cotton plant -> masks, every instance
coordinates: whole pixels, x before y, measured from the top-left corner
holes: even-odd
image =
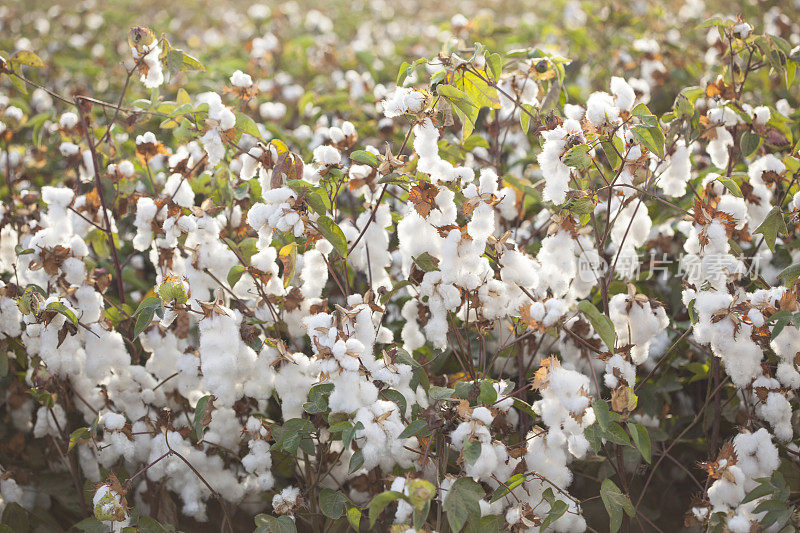
[[[31,50],[0,59],[4,77],[39,93],[0,100],[0,171],[6,175],[0,218],[0,372],[7,434],[0,446],[0,505],[10,517],[20,506],[31,520],[65,515],[93,529],[118,531],[173,519],[164,528],[218,527],[235,532],[253,522],[257,531],[321,531],[347,527],[394,531],[576,532],[697,526],[713,531],[775,531],[798,526],[791,472],[798,466],[797,412],[800,366],[800,204],[792,88],[771,90],[794,76],[790,44],[800,31],[773,11],[763,17],[774,31],[760,33],[758,21],[711,19],[701,41],[710,49],[676,60],[666,50],[682,49],[680,27],[704,8],[684,6],[663,42],[639,37],[597,66],[559,56],[557,41],[519,51],[479,13],[425,29],[427,43],[402,52],[422,56],[404,63],[395,47],[406,30],[375,3],[376,18],[342,43],[332,14],[288,4],[278,10],[259,5],[226,16],[226,27],[187,39],[217,58],[221,43],[245,37],[243,61],[207,66],[142,25],[129,32],[128,79],[111,98],[81,97],[86,85],[51,72],[26,76],[41,60]],[[69,510],[45,484],[50,475],[84,489]],[[570,1],[559,11],[575,35],[591,15]],[[679,90],[667,66],[676,68],[696,86]],[[492,34],[496,52],[473,40],[484,31]],[[28,461],[32,456],[64,459],[51,468]],[[91,19],[81,28],[93,36],[104,21]],[[519,17],[502,22],[514,35]],[[26,49],[36,41],[20,39],[14,49]]]

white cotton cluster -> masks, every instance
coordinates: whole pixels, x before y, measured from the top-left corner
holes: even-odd
[[[208,155],[208,160],[211,165],[215,165],[224,157],[225,151],[225,142],[222,137],[235,126],[236,120],[235,114],[227,107],[223,104],[220,95],[211,91],[198,95],[198,103],[204,103],[209,105],[208,118],[206,125],[208,129],[200,138],[201,141]]]
[[[313,153],[314,161],[323,166],[330,166],[339,164],[341,160],[341,155],[335,147],[328,145],[321,145],[314,149]]]
[[[387,118],[392,118],[408,114],[416,114],[425,110],[430,95],[427,91],[411,88],[397,87],[392,94],[387,97],[382,103],[384,114]]]
[[[297,237],[303,235],[305,228],[305,224],[299,213],[293,208],[297,193],[289,187],[280,187],[273,189],[265,189],[262,193],[263,203],[255,203],[249,210],[247,216],[247,223],[258,232],[261,243],[265,244],[271,242],[273,230],[290,233]]]
[[[620,77],[611,77],[610,84],[611,94],[604,92],[593,92],[587,100],[585,118],[593,126],[599,128],[616,125],[620,122],[621,114],[630,112],[636,99],[635,91],[627,81]]]
[[[400,417],[398,406],[394,402],[379,400],[369,405],[358,409],[353,420],[354,424],[360,422],[364,428],[356,431],[355,438],[356,445],[361,449],[364,457],[363,470],[368,471],[379,465],[384,472],[389,471],[396,465],[402,468],[410,468],[413,464],[418,455],[412,451],[419,448],[417,437],[399,438],[405,427]]]
[[[285,488],[279,493],[274,496],[272,500],[272,505],[273,509],[276,514],[287,514],[292,515],[295,507],[299,502],[300,496],[300,489],[294,486],[290,486]]]
[[[565,493],[572,481],[572,474],[568,466],[573,459],[583,457],[590,446],[583,433],[584,429],[595,422],[594,412],[590,407],[591,400],[588,395],[589,379],[581,373],[563,368],[556,361],[549,365],[546,381],[541,386],[542,399],[534,403],[534,409],[549,429],[534,428],[528,436],[528,443],[524,457],[526,468],[530,471],[541,475],[530,475],[523,484],[524,490],[514,489],[518,501],[528,501],[540,516],[546,515],[549,508],[541,495],[549,488],[555,493]],[[564,500],[569,510],[552,525],[555,532],[580,532],[586,529],[585,521],[576,502],[572,498]],[[519,518],[511,511],[505,518],[512,521]],[[512,503],[507,496],[507,503]]]
[[[256,482],[260,490],[265,491],[270,490],[274,484],[274,478],[271,471],[272,465],[272,460],[270,450],[270,446],[266,439],[268,432],[260,420],[251,416],[248,419],[245,429],[252,437],[248,442],[248,453],[242,459],[242,464],[247,472],[256,476]]]
[[[783,442],[789,441],[793,438],[792,417],[792,408],[786,392],[782,390],[778,380],[764,376],[760,376],[752,382],[752,391],[750,400],[755,408],[755,413],[758,418],[767,422],[772,428],[777,439]]]
[[[147,45],[143,45],[141,53],[136,47],[131,46],[131,51],[134,59],[141,62],[139,68],[142,73],[141,80],[147,89],[152,89],[157,87],[164,83],[164,76],[160,57],[161,53],[161,48],[158,40],[154,38],[153,42]]]
[[[714,127],[713,131],[715,136],[707,145],[707,151],[711,159],[712,164],[721,169],[727,168],[729,157],[729,149],[733,146],[734,142],[732,134],[727,128],[735,126],[741,122],[739,115],[732,109],[724,105],[719,105],[708,110],[706,115],[710,123]]]
[[[253,81],[250,75],[245,73],[240,70],[236,70],[230,77],[230,82],[232,86],[243,89],[247,89],[253,85]]]
[[[683,196],[686,191],[686,186],[691,177],[691,172],[690,149],[682,138],[676,141],[674,151],[667,157],[664,169],[656,182],[657,186],[662,189],[664,195],[675,198]]]
[[[349,264],[359,271],[366,274],[373,290],[383,287],[387,289],[391,288],[391,280],[388,270],[392,263],[392,257],[389,251],[390,241],[390,235],[386,228],[392,227],[392,220],[390,208],[387,204],[379,204],[373,215],[371,208],[366,210],[358,216],[354,224],[343,224],[342,229],[350,246],[356,245],[348,254],[347,259]],[[360,240],[356,242],[360,235]]]
[[[690,299],[694,299],[694,309],[697,315],[697,321],[693,329],[694,339],[703,344],[709,344],[715,356],[720,357],[729,376],[736,386],[745,387],[761,374],[761,361],[763,354],[761,348],[751,340],[752,325],[740,319],[735,311],[728,312],[733,303],[733,297],[725,292],[705,291],[694,293],[684,290],[684,302],[687,306]]]
[[[216,397],[217,405],[230,407],[245,394],[252,395],[257,391],[262,394],[266,392],[261,387],[270,385],[272,373],[263,361],[259,361],[256,353],[240,339],[239,328],[242,319],[240,315],[222,307],[220,311],[202,319],[199,324],[200,341],[199,352],[202,377],[201,386]]]
[[[617,341],[620,345],[631,345],[630,355],[633,363],[637,365],[643,364],[648,358],[651,342],[663,331],[667,328],[669,321],[663,306],[655,301],[635,295],[616,294],[609,301],[609,314],[616,331]]]
[[[509,457],[506,445],[500,441],[494,440],[490,430],[494,415],[488,407],[479,406],[472,409],[468,409],[469,413],[464,421],[459,424],[449,435],[454,449],[462,453],[470,443],[477,442],[480,446],[480,454],[473,462],[465,461],[464,466],[465,474],[478,481],[488,482],[496,476],[501,479],[507,479],[510,475],[520,460]]]
[[[413,147],[419,158],[417,163],[417,167],[419,171],[430,175],[431,183],[449,182],[459,179],[464,183],[472,181],[474,177],[474,172],[471,168],[463,166],[456,166],[440,157],[438,145],[439,132],[432,120],[426,117],[421,123],[416,124],[413,128],[414,136]]]
[[[738,434],[732,441],[733,454],[725,454],[717,462],[718,477],[707,490],[711,513],[724,512],[727,520],[727,529],[733,533],[747,533],[757,526],[767,511],[755,513],[755,509],[770,496],[760,497],[746,503],[742,503],[746,495],[759,485],[758,479],[769,478],[780,466],[778,451],[772,441],[772,437],[766,429],[762,428],[754,432],[745,431]],[[703,522],[706,515],[700,514],[700,518]]]
[[[540,266],[538,272],[540,283],[537,289],[538,293],[544,295],[549,291],[550,295],[560,298],[566,296],[577,298],[584,298],[597,282],[598,277],[602,275],[601,259],[596,250],[592,239],[587,235],[574,236],[569,232],[562,229],[542,240],[542,246],[536,258]]]
[[[619,202],[617,198],[612,199],[610,215],[613,221],[610,237],[612,245],[616,248],[616,256],[612,262],[618,276],[624,279],[631,279],[636,275],[639,265],[639,259],[636,249],[644,245],[649,239],[652,223],[646,203],[635,200],[627,202]]]
[[[545,182],[543,193],[543,199],[559,205],[564,203],[570,183],[571,169],[562,161],[562,157],[569,150],[568,140],[572,138],[576,139],[578,143],[582,142],[582,131],[579,121],[567,119],[564,124],[553,129],[542,132],[543,142],[542,151],[537,157]]]

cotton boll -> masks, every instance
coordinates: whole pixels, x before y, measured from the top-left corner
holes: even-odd
[[[656,185],[662,190],[665,195],[674,198],[684,196],[686,189],[686,183],[691,179],[691,172],[690,151],[683,139],[679,139],[675,144],[675,149],[667,158],[664,170],[656,181]]]
[[[757,484],[754,479],[769,477],[780,465],[778,450],[772,441],[772,437],[766,429],[762,428],[752,433],[746,432],[739,433],[733,440],[734,450],[737,456],[737,465],[747,477],[746,490],[752,490]]]
[[[252,77],[248,74],[244,73],[240,70],[236,70],[230,78],[230,82],[232,86],[240,88],[248,88],[253,85]]]
[[[194,203],[194,193],[186,179],[180,174],[175,173],[170,176],[165,184],[163,192],[172,198],[174,202],[183,207],[191,207]]]
[[[731,509],[737,507],[746,494],[744,489],[745,475],[741,469],[735,465],[727,467],[728,471],[731,475],[732,480],[729,480],[724,477],[716,480],[709,488],[707,492],[712,508],[713,512],[721,511],[726,512]]]
[[[387,118],[392,118],[400,116],[407,113],[415,114],[424,110],[429,94],[425,91],[409,88],[398,87],[387,99],[382,102],[384,114]]]
[[[663,307],[656,302],[640,301],[634,297],[618,294],[613,296],[609,302],[610,317],[617,333],[618,342],[622,345],[631,344],[631,357],[634,364],[640,365],[648,358],[651,341],[668,327],[669,321]]]
[[[622,110],[629,111],[632,109],[636,96],[633,89],[626,80],[620,77],[612,77],[610,81],[610,89],[616,100],[617,107]]]
[[[599,127],[611,123],[615,123],[619,118],[619,109],[615,104],[614,98],[610,94],[603,92],[595,92],[590,95],[586,103],[586,119],[593,125]],[[627,103],[624,93],[623,95],[623,102]]]

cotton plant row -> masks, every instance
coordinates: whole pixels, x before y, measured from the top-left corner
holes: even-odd
[[[204,67],[146,27],[130,30],[131,81],[155,92],[146,100],[107,102],[39,86],[59,103],[45,126],[30,125],[23,110],[7,100],[0,115],[5,143],[20,144],[33,127],[47,127],[52,156],[65,164],[64,182],[38,186],[27,173],[37,147],[4,155],[7,199],[0,211],[0,339],[8,383],[4,408],[12,433],[44,442],[69,472],[85,515],[79,527],[133,532],[162,519],[156,493],[175,496],[180,524],[265,531],[326,530],[331,527],[401,531],[575,531],[658,527],[664,520],[652,495],[670,489],[666,470],[691,436],[699,442],[691,463],[672,473],[695,491],[680,494],[687,526],[735,533],[796,527],[797,418],[800,354],[799,162],[792,102],[796,55],[784,38],[756,33],[746,21],[709,20],[708,76],[676,95],[670,110],[657,116],[648,107],[659,69],[644,61],[637,76],[613,76],[585,99],[567,98],[570,60],[534,49],[499,54],[473,42],[447,47],[435,57],[402,64],[396,83],[378,98],[368,122],[325,116],[282,139],[247,113],[260,88],[259,80],[239,69],[220,90],[191,94],[174,83],[180,72]],[[35,477],[17,464],[3,466],[0,491],[5,509],[46,509],[53,503]],[[649,249],[678,255],[688,278],[639,275],[638,256]],[[36,88],[29,72],[43,62],[27,51],[2,60],[3,78]],[[760,91],[763,83],[785,84],[788,100]]]

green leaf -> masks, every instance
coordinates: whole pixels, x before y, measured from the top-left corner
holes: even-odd
[[[559,500],[555,500],[552,504],[550,509],[544,520],[543,520],[539,530],[545,531],[548,526],[552,524],[567,512],[568,506],[564,501]]]
[[[136,524],[136,529],[137,533],[167,533],[168,530],[156,520],[150,517],[145,516],[141,516]]]
[[[154,310],[151,308],[147,308],[140,313],[136,318],[133,334],[133,338],[134,340],[150,325],[153,320],[154,314]]]
[[[592,404],[596,420],[601,429],[605,431],[609,426],[611,422],[611,416],[607,401],[601,399],[597,399]]]
[[[594,329],[606,345],[609,351],[613,351],[615,347],[616,335],[613,324],[608,317],[600,313],[591,301],[587,300],[582,300],[578,305],[578,309],[586,315]]]
[[[455,85],[461,88],[473,104],[479,108],[486,107],[492,109],[500,109],[501,107],[497,89],[483,80],[488,77],[486,71],[481,72],[481,77],[469,71],[461,71],[461,77],[457,79]]]
[[[243,113],[236,113],[236,121],[235,126],[236,130],[249,135],[257,139],[262,139],[261,134],[255,121],[249,116]]]
[[[375,496],[370,502],[367,507],[369,515],[370,528],[373,528],[383,510],[391,503],[399,499],[405,499],[405,496],[401,492],[391,491],[385,491]]]
[[[748,130],[742,133],[740,140],[740,145],[741,153],[743,157],[748,157],[756,151],[758,147],[761,142],[761,137],[758,135]]]
[[[606,477],[601,484],[600,495],[607,512],[610,518],[610,527],[611,533],[615,533],[620,529],[622,522],[623,511],[631,517],[635,516],[635,510],[629,498],[623,494],[614,482]]]
[[[283,426],[276,424],[272,426],[272,432],[276,439],[274,447],[295,454],[300,446],[307,454],[313,455],[313,442],[310,437],[310,433],[316,430],[313,424],[308,420],[300,418],[292,418],[285,422]]]
[[[474,465],[479,458],[481,454],[481,443],[478,441],[469,441],[464,447],[462,453],[463,457],[465,461],[468,465]]]
[[[385,389],[379,393],[382,397],[389,400],[394,402],[398,407],[402,417],[406,412],[407,406],[407,402],[404,396],[400,392],[393,389]]]
[[[430,399],[434,400],[452,399],[453,397],[454,390],[449,388],[442,387],[436,386],[431,386],[429,390],[429,395]]]
[[[361,515],[362,514],[359,508],[354,506],[350,506],[347,511],[347,518],[348,522],[354,531],[358,532],[359,530]]]
[[[748,493],[744,500],[742,500],[742,504],[750,502],[760,498],[773,494],[774,488],[770,483],[768,478],[762,478],[762,483]]]
[[[260,533],[296,533],[297,531],[296,526],[292,518],[287,515],[283,515],[276,517],[264,514],[260,514],[255,517],[255,522],[258,527],[257,532]]]
[[[198,60],[192,56],[184,52],[183,53],[183,60],[181,68],[182,71],[186,71],[199,70],[204,71],[206,70],[202,63]]]
[[[420,434],[423,430],[427,429],[428,425],[426,421],[422,419],[418,419],[413,421],[402,431],[398,437],[398,439],[403,439],[411,437]]]
[[[676,117],[680,118],[689,117],[693,116],[695,111],[695,107],[691,100],[684,94],[680,93],[676,98],[673,107],[673,111]]]
[[[438,269],[439,260],[426,252],[414,258],[414,262],[421,271],[425,272],[430,272]]]
[[[106,526],[102,522],[97,519],[93,517],[88,517],[73,525],[72,527],[84,533],[105,533],[107,530]]]
[[[522,129],[525,134],[527,134],[529,130],[531,118],[533,111],[533,105],[529,104],[521,104],[520,117],[520,124]]]
[[[525,474],[515,474],[504,483],[497,488],[493,493],[490,500],[490,504],[495,502],[509,493],[524,482],[525,478]]]
[[[592,159],[588,152],[592,149],[586,144],[579,144],[569,149],[563,157],[562,160],[564,164],[582,171],[591,167]]]
[[[320,491],[319,498],[320,510],[329,518],[335,520],[339,518],[343,514],[345,505],[348,501],[347,497],[342,492],[326,488],[324,488]]]
[[[379,167],[379,161],[376,155],[370,152],[362,150],[358,150],[350,154],[350,160],[373,167]]]
[[[346,258],[347,256],[347,241],[340,227],[327,216],[320,216],[317,221],[317,226],[322,236],[330,242],[335,250],[341,257]]]
[[[358,421],[355,425],[348,429],[342,432],[342,440],[345,448],[349,448],[351,444],[356,432],[360,430],[364,429],[362,422]],[[363,455],[362,457],[362,464],[363,462]]]
[[[499,53],[492,53],[486,57],[486,61],[489,69],[495,81],[500,78],[502,70],[502,59]]]
[[[136,316],[145,311],[149,309],[155,309],[162,306],[162,302],[160,298],[153,296],[142,299],[140,303],[135,311],[131,316]]]
[[[453,110],[461,120],[463,126],[462,139],[467,139],[472,132],[478,117],[479,107],[462,91],[451,85],[441,84],[437,88],[438,94],[446,99],[451,105]]]
[[[765,242],[766,242],[770,250],[774,253],[776,239],[778,234],[787,234],[787,229],[784,218],[779,206],[772,207],[772,209],[758,228],[752,234],[762,234]]]
[[[796,263],[787,267],[780,272],[777,277],[784,280],[784,284],[788,287],[792,285],[797,278],[800,277],[800,263]]]
[[[651,463],[651,441],[647,430],[643,425],[635,423],[629,422],[627,426],[634,444],[641,454],[644,459],[647,463]]]
[[[77,328],[79,324],[78,319],[72,310],[66,307],[63,303],[59,302],[50,302],[46,307],[47,310],[53,311],[62,315]]]
[[[400,66],[396,79],[396,84],[398,87],[402,87],[404,82],[407,77],[409,73],[409,68],[411,65],[407,62],[404,61]]]
[[[743,195],[737,183],[732,179],[728,177],[723,176],[719,176],[716,180],[724,185],[727,190],[733,195],[742,199]]]
[[[533,418],[537,418],[538,416],[533,409],[531,405],[517,397],[513,397],[513,404],[516,409],[527,414]]]
[[[480,382],[480,392],[478,398],[478,402],[488,406],[492,406],[497,400],[497,392],[492,382],[488,380],[484,380]]]
[[[178,75],[182,68],[184,59],[184,54],[182,50],[176,49],[170,49],[167,53],[166,60],[168,72],[170,73],[170,77],[173,78]]]
[[[635,140],[641,144],[651,152],[655,154],[660,158],[664,157],[665,140],[663,132],[659,125],[653,126],[637,125],[630,130],[633,135]]]
[[[245,267],[237,264],[232,266],[229,271],[227,275],[227,281],[228,285],[232,288],[238,283],[242,276],[245,271]]]
[[[31,51],[27,50],[20,50],[11,57],[11,61],[18,64],[39,68],[46,66],[42,60],[41,60],[37,54]]]
[[[363,451],[361,449],[357,449],[351,457],[349,462],[348,475],[353,473],[359,469],[364,463]]]
[[[480,510],[479,501],[486,496],[482,486],[471,478],[464,477],[456,480],[447,495],[443,505],[443,509],[446,513],[447,520],[450,527],[454,533],[458,533],[468,521],[475,521],[480,520]]]
[[[602,434],[603,438],[613,443],[625,446],[630,446],[630,439],[627,433],[619,423],[612,422]]]
[[[618,136],[613,136],[612,141],[606,141],[600,142],[611,169],[617,169],[621,162],[621,155],[624,149],[622,141]]]
[[[91,438],[91,430],[87,427],[82,427],[73,431],[70,435],[68,446],[68,452],[76,445],[82,440]]]
[[[211,408],[210,402],[212,397],[211,395],[206,395],[199,399],[195,407],[192,425],[192,437],[195,442],[200,442],[203,438],[205,429],[208,425],[203,423],[206,416]]]
[[[331,383],[321,383],[311,387],[308,394],[308,401],[303,404],[303,409],[310,414],[317,414],[326,412],[328,409],[328,398],[335,386]]]

